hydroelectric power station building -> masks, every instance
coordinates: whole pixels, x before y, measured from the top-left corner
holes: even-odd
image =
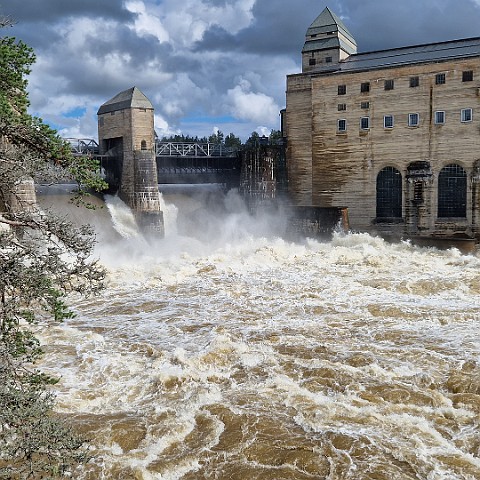
[[[363,53],[357,53],[356,41],[341,20],[327,7],[308,28],[302,54],[302,73],[287,76],[286,108],[283,128],[288,141],[287,158],[290,195],[295,204],[348,208],[350,228],[395,237],[480,238],[480,37]]]

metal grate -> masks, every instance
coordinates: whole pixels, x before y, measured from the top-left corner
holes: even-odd
[[[377,188],[376,211],[377,218],[402,218],[402,177],[400,172],[393,167],[386,167],[380,171],[377,177]]]
[[[463,218],[466,217],[467,178],[465,170],[460,165],[452,164],[443,168],[440,173],[438,180],[438,217],[459,217]]]

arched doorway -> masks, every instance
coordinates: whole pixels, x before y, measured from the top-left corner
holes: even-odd
[[[385,167],[377,174],[376,191],[376,219],[398,218],[402,218],[402,176],[399,170],[393,167]]]
[[[451,164],[444,167],[440,172],[438,179],[438,217],[442,218],[451,217],[462,218],[466,217],[467,189],[467,175],[465,170],[460,166],[456,164]]]

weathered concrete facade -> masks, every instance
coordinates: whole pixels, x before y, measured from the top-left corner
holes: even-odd
[[[397,236],[480,237],[480,38],[351,55],[335,63],[331,61],[310,65],[300,74],[287,76],[286,134],[288,138],[287,159],[289,171],[289,191],[295,204],[328,207],[348,207],[351,229]],[[312,25],[319,25],[319,21],[339,24],[336,30],[328,26],[329,35],[342,36],[346,28],[327,8]],[[331,59],[331,52],[317,51],[317,59],[326,53]],[[308,43],[310,28],[306,38]]]
[[[160,206],[160,197],[158,187],[155,153],[154,122],[154,110],[152,104],[136,86],[117,95],[101,106],[98,112],[98,136],[101,155],[111,155],[112,159],[107,172],[107,181],[118,186],[119,197],[134,211],[140,228],[163,235],[163,216]]]

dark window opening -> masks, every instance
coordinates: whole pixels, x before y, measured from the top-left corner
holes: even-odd
[[[338,111],[345,111],[347,110],[347,106],[344,102],[344,104],[338,104]]]
[[[338,131],[341,132],[345,132],[347,129],[347,123],[345,119],[342,119],[338,120]]]
[[[461,112],[461,122],[471,122],[472,120],[472,109],[470,108],[466,108],[468,109],[462,109]]]
[[[473,71],[471,70],[469,71],[463,71],[462,74],[462,81],[464,82],[468,82],[473,81]]]
[[[386,167],[380,171],[377,177],[376,188],[376,214],[377,218],[402,218],[402,177],[400,171],[392,167]]]
[[[331,63],[333,60],[334,59],[330,56],[329,56],[325,58],[325,62],[327,63]]]
[[[309,61],[309,65],[312,66],[316,65],[316,59],[314,58],[310,58]]]
[[[435,83],[438,85],[445,84],[446,82],[446,77],[444,73],[440,73],[442,74],[437,74],[435,78]]]
[[[393,128],[394,124],[394,119],[393,115],[385,115],[384,118],[384,128]]]
[[[417,76],[413,77],[410,77],[410,84],[409,84],[411,88],[414,88],[419,86],[419,77]]]
[[[142,140],[141,143],[141,150],[147,150],[147,144],[145,140]]]
[[[370,91],[370,83],[368,82],[363,82],[365,83],[361,83],[361,87],[360,89],[361,93],[366,93]]]
[[[435,114],[435,124],[444,124],[445,122],[445,112],[443,111],[436,111]]]
[[[394,80],[385,80],[384,87],[385,90],[393,90],[394,88]]]
[[[370,105],[370,102],[361,102],[361,109],[369,109]]]
[[[415,113],[412,113],[408,115],[408,124],[410,127],[419,126],[419,114]]]
[[[362,117],[360,120],[360,128],[363,130],[368,130],[370,127],[370,118],[368,117]]]
[[[438,183],[438,217],[442,218],[449,217],[458,217],[462,218],[466,217],[467,180],[467,176],[465,171],[460,165],[452,164],[443,168],[439,174]]]
[[[338,85],[338,95],[345,95],[346,93],[346,85]]]

